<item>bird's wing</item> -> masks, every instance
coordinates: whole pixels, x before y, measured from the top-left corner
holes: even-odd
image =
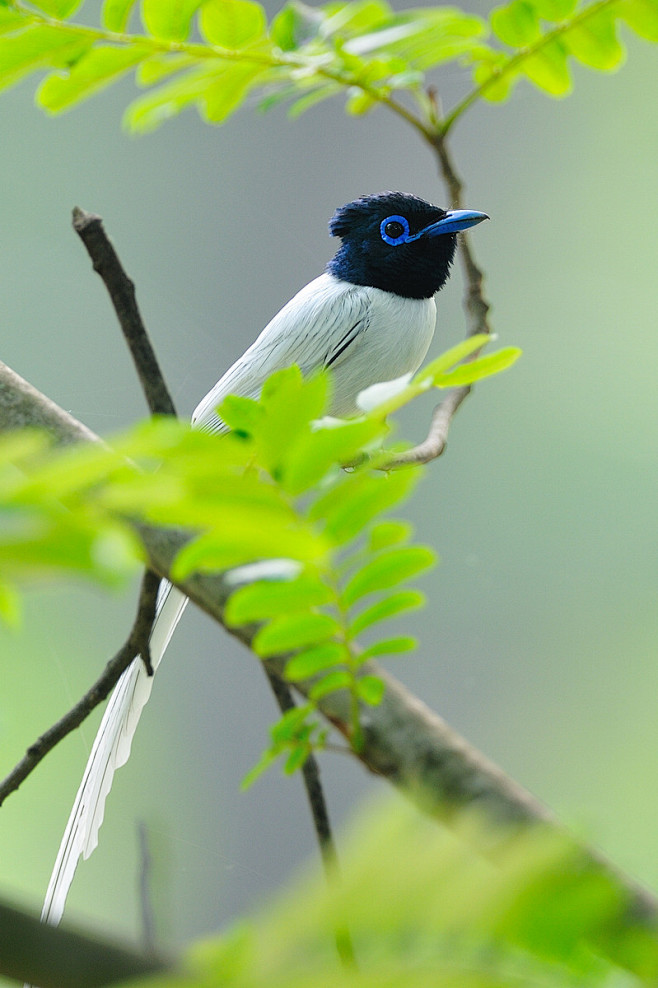
[[[61,918],[70,886],[80,857],[88,858],[98,844],[98,832],[103,821],[105,801],[112,784],[114,772],[129,760],[132,740],[142,711],[150,695],[153,680],[147,673],[141,660],[137,658],[123,674],[113,692],[103,717],[67,824],[47,891],[41,916],[42,920],[56,926]],[[160,588],[157,615],[150,640],[151,660],[155,672],[187,602],[187,598],[175,588],[165,581]]]
[[[265,380],[275,371],[297,363],[305,374],[322,367],[337,367],[345,358],[350,346],[368,327],[371,313],[371,294],[367,289],[344,282],[327,273],[314,280],[289,301],[271,321],[252,345],[229,369],[195,409],[192,422],[212,433],[226,432],[226,426],[216,412],[218,406],[228,394],[255,398],[259,396]]]

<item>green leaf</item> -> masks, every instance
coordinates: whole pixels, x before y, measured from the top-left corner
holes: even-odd
[[[293,611],[304,610],[327,603],[331,600],[331,591],[318,577],[305,572],[295,579],[284,581],[265,580],[252,583],[235,591],[228,600],[225,612],[226,623],[230,626],[238,626],[243,624],[263,621]]]
[[[521,47],[532,44],[541,34],[538,14],[534,4],[523,0],[513,0],[508,5],[496,8],[490,13],[490,20],[493,31],[504,43],[514,47]]]
[[[584,64],[602,71],[612,71],[624,61],[625,49],[617,38],[615,21],[607,8],[599,16],[589,18],[581,24],[575,25],[564,35],[564,42],[570,54]]]
[[[491,354],[485,355],[463,364],[436,378],[441,387],[449,387],[467,385],[500,372],[512,366],[522,354],[521,349],[514,347],[505,347]]]
[[[33,6],[47,14],[48,16],[62,20],[68,19],[82,4],[84,0],[32,0]]]
[[[267,24],[264,8],[254,0],[206,0],[201,9],[199,20],[200,31],[210,44],[230,49],[240,49],[265,35]]]
[[[55,113],[62,111],[91,96],[110,85],[148,55],[151,49],[138,46],[118,47],[104,45],[93,48],[77,61],[67,75],[53,74],[47,77],[38,89],[37,103],[50,112]]]
[[[337,670],[330,673],[313,686],[309,692],[309,699],[316,701],[329,694],[343,689],[350,689],[353,681],[351,673],[346,670]]]
[[[394,519],[387,519],[372,526],[368,539],[368,548],[373,552],[408,541],[411,537],[413,533],[413,528],[409,522]]]
[[[173,580],[180,580],[197,571],[221,571],[258,560],[273,558],[297,559],[303,562],[316,562],[323,559],[327,550],[325,541],[300,528],[287,528],[267,517],[267,512],[249,522],[250,511],[239,516],[234,512],[225,530],[205,534],[192,541],[180,551],[172,567]]]
[[[3,581],[0,581],[0,617],[9,628],[16,629],[20,626],[22,615],[22,604],[20,595],[14,587]]]
[[[81,36],[78,32],[64,28],[36,24],[28,27],[19,33],[0,36],[0,88],[5,88],[15,83],[28,73],[44,67],[69,67],[91,47],[92,39]]]
[[[292,682],[298,682],[313,677],[345,660],[345,646],[337,642],[329,641],[305,650],[288,660],[285,669],[285,678]]]
[[[273,43],[284,52],[292,51],[296,49],[298,45],[297,30],[299,19],[296,9],[292,4],[286,4],[273,18],[270,25],[270,37]]]
[[[424,546],[406,546],[386,550],[367,563],[350,578],[341,595],[345,606],[351,606],[359,599],[367,594],[396,586],[434,565],[437,558],[432,550]]]
[[[243,778],[240,784],[240,790],[245,791],[253,785],[261,775],[263,775],[273,764],[279,756],[279,752],[269,749],[264,752],[259,760],[246,774]]]
[[[253,640],[252,647],[256,654],[263,657],[282,654],[296,649],[319,643],[341,632],[340,626],[334,618],[327,614],[314,612],[301,612],[279,615],[258,631]]]
[[[344,35],[355,34],[360,35],[380,24],[391,16],[391,7],[383,0],[355,0],[349,3],[329,4],[324,8],[328,13],[320,23],[319,32],[322,37],[328,38],[338,34]]]
[[[374,473],[364,470],[346,477],[315,502],[310,508],[309,515],[311,520],[324,520],[324,534],[338,545],[348,542],[366,527],[368,523],[382,512],[397,504],[410,493],[420,474],[414,469],[396,471],[388,474]]]
[[[491,335],[483,333],[479,333],[468,337],[446,351],[419,371],[416,377],[412,383],[428,379],[434,382],[438,380],[453,367],[466,359],[491,341]]]
[[[372,605],[360,613],[352,622],[349,628],[350,637],[356,637],[368,628],[383,621],[397,616],[408,611],[422,607],[425,602],[425,596],[418,590],[406,590],[388,596]]]
[[[210,123],[217,124],[224,122],[228,117],[240,107],[249,91],[263,74],[266,70],[259,64],[237,63],[224,66],[202,95],[200,102],[204,118]]]
[[[321,423],[300,436],[297,442],[289,447],[285,467],[285,482],[287,490],[294,494],[302,493],[320,482],[333,467],[348,464],[358,458],[364,448],[368,446],[387,430],[383,424],[374,420],[363,419],[350,421],[336,420],[330,423]]]
[[[385,691],[385,685],[383,680],[379,677],[372,675],[363,675],[357,680],[356,689],[357,696],[364,702],[371,706],[376,706],[380,704],[383,698]]]
[[[300,746],[293,749],[288,756],[284,764],[284,771],[286,775],[291,775],[303,766],[311,752],[309,746]]]
[[[192,25],[192,19],[203,0],[141,0],[141,15],[145,28],[152,36],[171,41],[186,41],[190,34]]]
[[[16,31],[26,24],[26,20],[25,15],[21,12],[16,11],[6,6],[0,5],[0,35],[4,33]]]
[[[126,29],[133,9],[135,5],[136,0],[103,0],[102,12],[101,19],[104,26],[110,31],[118,33],[123,33]]]
[[[128,130],[137,133],[147,133],[154,130],[167,120],[176,115],[191,104],[197,103],[208,89],[211,70],[206,65],[190,70],[166,84],[132,102],[128,107],[123,119],[124,125]]]
[[[482,97],[490,102],[502,102],[507,100],[520,74],[518,69],[505,71],[510,61],[509,57],[502,53],[495,53],[491,52],[481,56],[479,62],[475,66],[473,74],[476,85],[482,88]]]
[[[250,435],[254,432],[264,415],[264,410],[257,400],[241,396],[229,395],[222,401],[219,411],[221,417],[232,430]]]
[[[551,95],[557,97],[565,96],[572,90],[572,83],[567,60],[567,52],[563,42],[556,39],[547,44],[533,54],[524,59],[519,65],[520,70],[539,88]]]
[[[136,69],[136,84],[143,87],[153,85],[160,82],[176,73],[195,65],[196,61],[191,55],[179,53],[167,53],[163,54],[152,54],[139,63]]]
[[[563,21],[570,17],[575,11],[577,6],[578,0],[533,0],[533,4],[539,17],[545,20],[555,22]]]
[[[618,15],[636,33],[641,37],[651,41],[658,42],[658,3],[654,0],[624,0],[617,9]]]
[[[387,655],[393,655],[402,654],[406,652],[413,651],[417,648],[418,642],[416,638],[412,636],[398,636],[375,643],[364,650],[359,657],[359,662],[365,662],[372,658]]]

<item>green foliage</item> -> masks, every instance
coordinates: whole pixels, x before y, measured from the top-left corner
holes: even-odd
[[[382,687],[363,665],[370,656],[405,653],[416,645],[409,637],[382,637],[380,625],[423,604],[421,593],[402,587],[434,563],[432,550],[412,544],[408,524],[379,517],[402,502],[419,478],[418,468],[385,473],[372,467],[389,458],[382,445],[389,431],[385,414],[460,370],[474,379],[481,376],[483,357],[453,366],[486,342],[480,337],[435,361],[398,395],[359,418],[348,421],[322,418],[331,385],[327,373],[304,379],[297,366],[276,373],[266,382],[260,399],[227,398],[220,411],[234,431],[222,437],[208,435],[168,419],[142,424],[111,444],[52,452],[42,437],[26,433],[0,442],[0,616],[15,624],[18,611],[17,587],[62,571],[114,583],[137,566],[142,552],[127,519],[187,529],[192,535],[173,563],[171,577],[180,582],[195,571],[230,571],[231,593],[224,616],[228,627],[257,626],[251,645],[259,657],[285,656],[287,679],[308,685],[309,704],[276,726],[262,768],[280,754],[286,755],[286,770],[300,766],[313,746],[322,745],[326,736],[315,720],[315,703],[337,689],[347,691],[351,714],[350,741],[357,749],[362,741],[358,705],[381,702]],[[510,363],[509,352],[501,349],[486,366],[499,370]],[[355,462],[361,465],[344,471],[341,465]],[[249,565],[247,579],[239,568]],[[371,641],[360,643],[366,631]]]
[[[658,963],[656,943],[638,930],[626,937],[611,932],[626,905],[608,877],[592,868],[584,868],[577,851],[565,838],[537,829],[508,840],[495,865],[476,856],[469,845],[478,830],[482,840],[494,845],[499,836],[475,817],[456,820],[453,834],[405,806],[376,803],[356,823],[342,853],[342,882],[328,889],[320,876],[306,876],[247,921],[243,920],[221,937],[205,941],[188,952],[186,973],[133,982],[156,988],[252,988],[266,984],[272,988],[400,988],[631,988],[644,982],[597,955],[597,945],[629,958],[631,969],[655,973]],[[338,922],[349,930],[355,946],[356,966],[339,966],[332,949],[331,931]]]
[[[469,106],[478,99],[505,101],[518,81],[525,78],[551,97],[563,96],[571,90],[571,59],[601,71],[615,70],[626,54],[617,30],[620,21],[647,41],[658,41],[658,0],[515,0],[492,11],[489,22],[451,6],[421,7],[396,13],[385,0],[334,0],[314,8],[292,0],[268,23],[263,6],[254,0],[142,0],[138,7],[143,33],[127,33],[136,6],[133,0],[104,0],[100,26],[90,27],[69,21],[79,6],[78,0],[45,0],[28,7],[20,0],[0,6],[0,89],[13,84],[27,74],[45,69],[49,73],[39,88],[36,101],[49,112],[58,113],[88,98],[134,69],[137,83],[149,91],[129,105],[124,121],[130,130],[146,133],[191,105],[210,123],[222,123],[256,91],[264,108],[285,100],[293,117],[335,94],[345,95],[347,113],[358,115],[386,104],[430,140],[446,132]],[[466,85],[473,86],[443,118],[428,91],[428,72],[447,65],[460,67]],[[395,98],[399,92],[410,92],[416,104],[415,114]]]

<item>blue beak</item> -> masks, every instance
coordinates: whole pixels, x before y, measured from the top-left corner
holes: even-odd
[[[490,218],[486,213],[472,210],[452,210],[447,212],[445,217],[433,224],[425,228],[408,240],[417,239],[424,236],[433,237],[450,233],[456,233],[467,229],[478,224],[483,221]]]

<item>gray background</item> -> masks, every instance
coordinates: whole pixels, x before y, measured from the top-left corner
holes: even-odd
[[[553,102],[522,84],[508,105],[475,107],[458,127],[452,147],[467,184],[466,205],[489,212],[493,220],[472,233],[501,342],[522,345],[525,356],[513,371],[479,387],[455,421],[447,455],[430,469],[408,509],[419,538],[437,547],[442,563],[423,583],[432,603],[420,617],[398,622],[400,634],[415,628],[423,643],[418,655],[390,662],[391,669],[453,725],[626,868],[657,883],[655,839],[658,720],[656,716],[656,228],[655,54],[648,45],[631,38],[629,64],[614,78],[575,68],[575,95]],[[340,100],[324,104],[292,124],[282,111],[245,110],[221,129],[206,127],[192,111],[147,138],[133,139],[120,130],[121,111],[134,88],[130,82],[55,120],[32,107],[33,84],[27,82],[0,97],[2,359],[96,430],[108,435],[146,413],[104,292],[68,222],[75,203],[101,214],[135,283],[144,315],[181,413],[186,414],[288,298],[321,270],[333,251],[325,226],[335,207],[365,192],[396,188],[446,203],[431,155],[411,130],[382,110],[357,121],[344,116]],[[137,820],[147,823],[157,861],[158,907],[163,933],[174,945],[211,930],[262,899],[314,851],[299,782],[271,772],[245,795],[238,782],[261,752],[275,710],[257,663],[244,649],[190,608],[162,666],[128,766],[117,775],[97,853],[80,868],[70,900],[70,915],[111,932],[136,938]],[[0,629],[0,769],[7,772],[28,744],[69,706],[119,645],[133,613],[133,592],[110,596],[77,584],[47,585],[27,597],[25,627],[16,635]],[[38,909],[98,718],[62,744],[0,813],[0,892]],[[334,820],[340,823],[377,784],[347,757],[322,757]],[[458,273],[439,298],[439,321],[432,356],[465,332]],[[404,436],[423,437],[430,400],[403,416]],[[467,85],[458,70],[436,77],[447,103]]]

